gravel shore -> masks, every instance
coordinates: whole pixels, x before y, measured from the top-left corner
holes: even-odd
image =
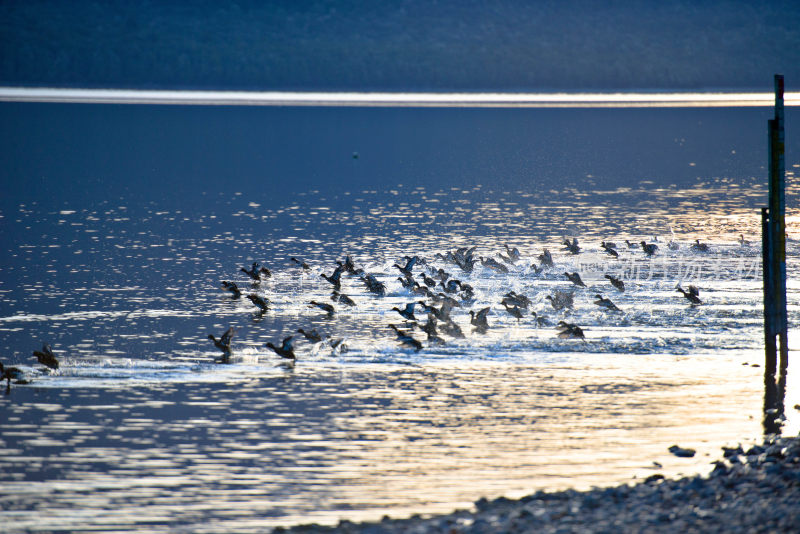
[[[783,437],[769,440],[746,451],[740,449],[725,449],[709,475],[670,480],[655,475],[633,486],[624,485],[581,492],[570,490],[550,493],[541,491],[518,500],[502,498],[490,501],[483,499],[476,502],[473,510],[460,510],[448,515],[393,520],[388,518],[376,523],[352,523],[344,520],[335,526],[306,525],[274,529],[276,533],[406,533],[489,534],[534,532],[538,533],[603,532],[743,532],[800,532],[800,439]]]

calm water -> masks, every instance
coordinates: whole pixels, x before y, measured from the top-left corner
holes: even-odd
[[[763,111],[753,110],[249,110],[5,104],[2,132],[15,134],[1,155],[6,169],[0,224],[0,347],[4,359],[29,373],[31,385],[14,385],[0,400],[0,522],[9,530],[177,528],[212,531],[449,511],[485,496],[521,496],[531,491],[618,483],[651,475],[707,472],[721,445],[759,440],[761,419],[762,347],[758,208],[765,200],[759,152]],[[395,261],[416,253],[475,287],[475,299],[452,314],[467,336],[414,352],[399,346],[387,325],[404,321],[392,308],[419,299],[400,287]],[[370,295],[356,277],[343,276],[343,290],[358,306],[338,307],[333,319],[307,305],[310,300],[329,301],[331,285],[322,279],[345,254],[388,285],[385,298]],[[434,257],[460,246],[477,246],[477,255],[498,258],[505,242],[520,249],[523,259],[501,274],[479,266],[471,274]],[[312,328],[346,342],[346,353],[296,340],[297,365],[287,365],[265,347],[300,329]],[[797,188],[787,194],[790,212],[788,254],[790,323],[799,314]],[[499,301],[509,289],[527,295],[550,326],[508,316]],[[575,290],[575,310],[556,313],[544,297],[556,290],[574,291],[562,272],[579,271],[589,288]],[[235,300],[218,288],[222,279],[270,299],[273,308],[262,316],[246,298]],[[220,333],[235,326],[232,365],[214,364],[219,353],[205,336]],[[42,374],[30,352],[50,342],[63,365],[53,374]],[[239,269],[257,260],[272,269],[274,277],[254,287]],[[587,341],[558,339],[552,324],[563,319],[583,326]],[[467,310],[492,306],[487,334],[472,333]],[[692,308],[675,290],[676,283],[700,286],[703,304]],[[652,260],[623,242],[656,239],[661,249]],[[556,268],[539,273],[531,268],[543,247],[553,252]],[[695,459],[677,459],[666,451],[674,443],[698,449]],[[623,311],[609,314],[592,303],[598,292],[612,299]],[[584,252],[571,256],[559,245],[564,236],[578,236]],[[563,141],[575,136],[583,142],[573,160],[564,157]],[[615,260],[599,249],[600,240],[616,241],[621,255]],[[602,275],[622,276],[627,290],[619,294]],[[798,412],[789,409],[785,432],[800,430]],[[788,138],[788,169],[796,169],[794,140]],[[696,238],[710,244],[706,254],[690,249]],[[790,383],[786,406],[797,404],[797,387]],[[289,261],[291,255],[309,262],[309,273]]]

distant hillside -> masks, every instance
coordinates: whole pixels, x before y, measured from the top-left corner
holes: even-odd
[[[487,0],[303,1],[125,0],[64,1],[60,0],[0,1],[0,85],[339,90],[509,90],[667,88],[770,88],[773,72],[785,73],[788,86],[800,82],[800,2],[702,1],[491,1]]]

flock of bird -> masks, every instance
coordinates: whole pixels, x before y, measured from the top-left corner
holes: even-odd
[[[509,273],[509,268],[524,260],[518,249],[505,244],[504,251],[497,254],[497,258],[476,256],[477,247],[464,247],[426,259],[419,256],[407,256],[393,266],[398,275],[395,279],[412,300],[403,307],[392,307],[404,324],[388,324],[400,346],[417,352],[426,346],[447,344],[446,338],[465,338],[466,334],[454,317],[455,310],[470,308],[476,303],[474,287],[465,281],[457,278],[444,269],[458,269],[463,278],[472,275],[478,265],[495,273]],[[308,307],[324,312],[327,319],[337,314],[337,307],[357,307],[357,302],[343,291],[344,278],[359,281],[368,297],[380,299],[387,294],[387,286],[376,275],[356,266],[349,254],[343,261],[338,261],[330,274],[320,272],[320,277],[330,284],[330,302],[308,300]],[[276,344],[269,342],[265,346],[281,357],[292,362],[296,361],[295,338],[299,334],[311,345],[326,344],[335,352],[344,353],[349,349],[343,338],[326,337],[314,329],[299,328]],[[498,303],[503,311],[519,322],[526,317],[532,318],[536,327],[552,325],[550,320],[530,309],[533,303],[529,297],[511,290],[502,295]],[[243,295],[257,307],[259,315],[269,313],[273,306],[269,298],[250,291],[245,294],[235,281],[224,280],[219,287],[229,293],[231,299],[240,299]],[[554,290],[545,297],[556,314],[567,315],[574,306],[574,291]],[[485,334],[490,327],[488,317],[494,308],[490,305],[468,311],[471,333]],[[230,363],[235,328],[231,327],[218,338],[209,333],[208,338],[223,353],[219,363]],[[272,277],[272,270],[255,261],[250,267],[239,269],[249,277],[251,288],[259,288],[261,282]],[[48,343],[32,354],[43,367],[40,372],[51,372],[59,368],[59,362]],[[581,326],[562,319],[555,324],[557,338],[586,340]],[[544,249],[529,267],[537,275],[547,271],[556,272],[556,265],[548,249]],[[0,382],[6,379],[7,391],[12,380],[18,383],[27,383],[28,379],[20,368],[0,364]],[[658,253],[658,244],[644,241],[634,243],[626,240],[624,245],[632,251],[641,250],[646,258]],[[675,289],[693,306],[702,304],[699,289],[691,284],[685,289],[678,284]],[[623,311],[610,299],[597,292],[593,304],[609,313],[619,313]],[[582,250],[577,238],[564,238],[562,251],[577,256]],[[602,241],[599,249],[613,258],[619,257],[620,249],[615,243]],[[578,288],[587,288],[578,272],[563,272],[565,279]],[[626,289],[622,279],[606,274],[604,276],[615,290],[621,293]],[[709,246],[697,239],[689,248],[696,253],[709,253]],[[313,269],[305,262],[291,256],[290,261],[307,274]],[[426,336],[422,341],[414,337],[414,329]],[[671,240],[666,247],[675,251],[679,245]],[[741,236],[739,242],[743,246],[749,243]]]
[[[392,266],[398,276],[392,280],[400,284],[399,292],[407,294],[410,300],[402,307],[394,306],[385,310],[397,313],[398,324],[392,323],[385,326],[391,330],[400,347],[420,352],[426,345],[441,345],[447,343],[446,338],[463,338],[467,335],[456,320],[457,310],[467,310],[472,334],[485,334],[490,327],[488,316],[494,311],[493,305],[476,308],[475,288],[463,279],[472,276],[478,267],[496,273],[508,273],[510,267],[526,262],[518,249],[505,243],[504,250],[493,257],[476,256],[477,247],[463,247],[456,250],[439,253],[428,259],[418,256],[406,256]],[[339,307],[357,307],[356,300],[344,292],[344,281],[348,279],[363,285],[359,296],[379,299],[387,295],[387,285],[376,275],[356,266],[351,256],[347,255],[343,261],[336,261],[331,274],[320,272],[319,276],[330,284],[330,302],[309,299],[307,306],[325,313],[324,318],[334,318]],[[282,338],[279,344],[268,342],[265,346],[282,358],[294,362],[297,358],[295,344],[298,334],[313,345],[326,343],[343,353],[348,349],[342,339],[327,338],[316,330],[300,328]],[[530,317],[536,327],[553,325],[549,319],[531,310],[532,300],[527,296],[512,290],[498,297],[498,311],[506,313],[518,322]],[[273,306],[269,298],[253,292],[245,292],[234,281],[224,280],[220,287],[229,293],[233,300],[244,296],[256,306],[259,314],[269,313]],[[574,290],[553,290],[545,297],[556,315],[567,316],[574,306]],[[586,340],[582,326],[561,319],[554,325],[557,338]],[[229,363],[235,329],[231,326],[219,339],[210,333],[208,337],[222,353],[221,363]],[[239,271],[246,273],[254,289],[262,282],[272,277],[272,271],[257,262]],[[534,273],[558,272],[550,250],[544,249],[530,266]],[[658,253],[658,244],[644,241],[633,243],[626,240],[626,247],[639,250],[648,258]],[[597,292],[593,304],[609,313],[619,313],[623,311],[610,299]],[[675,288],[693,306],[701,304],[698,288],[692,285],[685,289],[679,285]],[[582,250],[577,238],[565,238],[563,251],[573,255],[580,254]],[[563,272],[564,278],[578,288],[587,288],[578,272]],[[618,245],[603,240],[599,249],[615,258],[619,257]],[[606,278],[613,289],[620,293],[625,291],[624,280],[605,273]],[[690,247],[693,252],[705,253],[709,251],[708,245],[697,240]],[[313,270],[307,263],[293,257],[289,260],[307,274]],[[672,250],[678,249],[678,245],[671,241],[666,246]],[[445,269],[459,273],[460,280]],[[424,338],[415,337],[415,331],[420,331]],[[385,281],[388,273],[378,273]]]

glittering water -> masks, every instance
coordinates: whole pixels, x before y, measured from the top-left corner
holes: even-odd
[[[159,200],[71,202],[54,209],[48,203],[22,202],[3,210],[0,224],[5,261],[0,270],[0,345],[5,361],[24,369],[32,384],[12,386],[1,402],[4,416],[0,424],[0,520],[9,530],[187,528],[196,531],[244,530],[273,525],[448,511],[484,496],[520,496],[538,488],[586,487],[627,481],[659,472],[669,475],[707,470],[721,445],[758,439],[761,429],[762,362],[761,295],[758,212],[766,192],[757,178],[715,178],[665,186],[646,180],[622,187],[519,187],[428,185],[289,190],[281,203],[250,194],[208,192],[201,208]],[[476,288],[474,298],[452,314],[467,336],[435,346],[391,309],[421,299],[401,287],[394,263],[414,253]],[[330,302],[331,285],[323,279],[346,254],[388,286],[385,298],[370,294],[356,276],[342,275],[342,290],[358,304],[351,308],[337,304],[333,318],[308,304],[312,300]],[[478,264],[472,274],[435,257],[460,247],[477,246],[476,255],[498,259],[506,244],[519,248],[522,259],[501,274]],[[290,366],[265,347],[300,329],[313,329],[347,344],[344,352],[296,338],[297,364]],[[798,315],[798,229],[790,215],[788,251],[790,324]],[[527,295],[546,326],[527,316],[519,321],[505,312],[499,301],[509,289]],[[262,314],[245,298],[233,299],[218,287],[223,279],[270,300],[272,309]],[[205,336],[218,334],[235,327],[231,365],[214,364],[219,353]],[[44,374],[29,353],[48,341],[62,361],[59,371]],[[388,325],[401,325],[426,346],[419,353],[398,345]],[[575,309],[556,313],[545,298],[557,290],[574,292]],[[274,276],[254,286],[240,269],[257,260],[271,269]],[[561,319],[582,326],[587,340],[559,339],[553,325]],[[487,333],[473,332],[467,311],[491,306]],[[674,287],[697,284],[704,304],[692,307]],[[544,247],[554,253],[555,268],[538,272],[532,266]],[[666,451],[674,443],[698,449],[695,459],[677,459]],[[654,241],[661,247],[653,259],[624,242]],[[584,251],[576,256],[563,250],[562,238],[577,236]],[[593,304],[596,293],[612,299],[622,312],[608,312]],[[579,271],[588,288],[575,288],[562,273]],[[611,287],[603,275],[621,276],[627,286],[624,294]],[[599,249],[601,240],[617,242],[617,260]],[[788,411],[787,432],[798,429],[797,412]],[[706,254],[691,249],[695,238],[709,244]],[[289,260],[292,255],[311,265],[307,273]],[[787,194],[791,214],[797,199],[794,186]],[[797,403],[791,383],[787,407]]]

